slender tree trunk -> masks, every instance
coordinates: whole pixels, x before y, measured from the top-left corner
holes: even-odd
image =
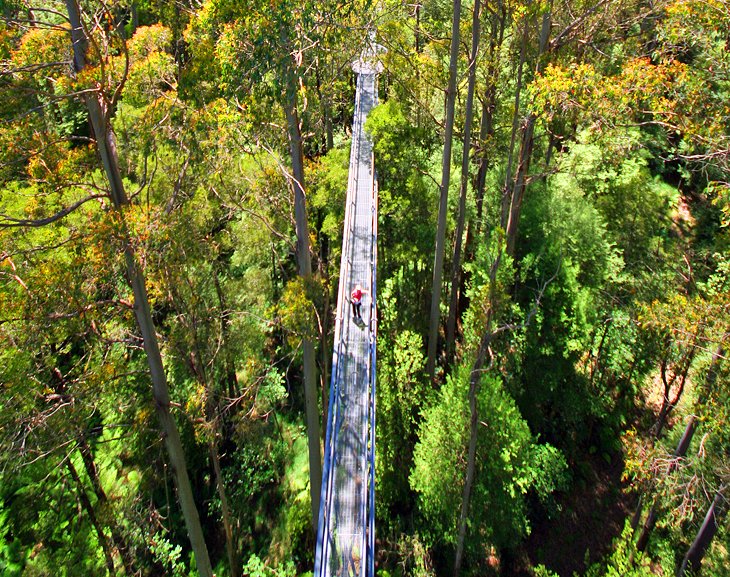
[[[668,379],[666,375],[667,369],[666,363],[662,363],[662,379],[665,387],[662,405],[656,422],[652,429],[652,432],[655,439],[659,439],[666,423],[669,415],[675,408],[682,396],[685,386],[689,370],[697,351],[692,343],[690,350],[686,351],[680,363],[679,368],[674,367],[672,377]],[[679,385],[673,398],[670,398],[671,390],[674,385],[679,380]]]
[[[108,507],[108,499],[106,494],[102,487],[95,461],[89,445],[84,435],[81,435],[78,442],[79,449],[86,472],[91,482],[97,502],[97,507],[102,508]],[[110,515],[108,524],[111,534],[112,545],[118,550],[127,575],[132,575],[136,574],[136,562],[119,527],[114,518]]]
[[[589,383],[593,387],[595,373],[601,362],[601,357],[606,339],[613,320],[612,318],[608,318],[603,324],[604,329],[600,340],[597,352],[594,357],[591,349],[589,361],[590,367]]]
[[[511,132],[502,198],[501,207],[500,226],[503,230],[507,230],[507,224],[511,198],[510,194],[514,159],[514,151],[519,125],[520,104],[523,81],[523,75],[526,58],[526,53],[528,37],[528,19],[525,18],[521,43],[519,60],[517,70],[517,77],[514,100]]]
[[[452,139],[455,111],[457,69],[459,46],[459,35],[461,0],[453,0],[453,17],[451,35],[449,77],[446,99],[446,116],[444,145],[442,161],[442,174],[436,238],[429,326],[429,334],[426,371],[430,378],[434,378],[435,372],[440,312],[441,289],[445,248],[446,221],[448,205],[448,192],[450,180]]]
[[[474,95],[476,75],[476,62],[480,37],[480,24],[481,0],[475,0],[473,9],[472,30],[472,41],[469,59],[468,84],[462,154],[459,205],[452,262],[449,312],[447,322],[447,336],[446,343],[447,361],[451,361],[453,355],[458,309],[461,268],[462,239],[464,230],[466,214],[466,201],[469,178],[469,158],[471,150],[471,132],[473,119]]]
[[[505,22],[503,2],[499,0],[497,8],[492,15],[488,57],[487,76],[487,84],[481,105],[480,130],[477,151],[477,161],[478,167],[474,185],[476,213],[474,220],[470,220],[467,228],[466,247],[467,259],[473,260],[476,251],[476,247],[482,234],[486,175],[491,163],[489,155],[489,151],[492,146],[491,138],[494,134],[494,115],[496,108],[496,104],[498,76],[498,55],[503,41]],[[467,283],[468,276],[462,280],[460,289],[463,298],[463,288]],[[467,305],[460,300],[458,311],[464,311]]]
[[[503,42],[505,25],[504,3],[500,0],[492,18],[489,48],[488,82],[482,103],[480,127],[480,146],[484,147],[489,137],[494,136],[494,114],[496,109],[498,74],[498,55]],[[476,227],[475,238],[480,236],[483,214],[483,204],[486,181],[486,175],[490,165],[486,152],[483,150],[479,156],[475,195],[476,207]]]
[[[213,573],[187,471],[184,453],[176,424],[170,412],[170,402],[168,386],[148,299],[143,274],[137,262],[128,233],[125,228],[124,248],[128,279],[134,294],[134,311],[143,340],[151,376],[155,406],[173,471],[180,504],[199,573],[203,577],[212,577]],[[98,90],[85,98],[96,140],[96,144],[109,182],[113,205],[118,211],[128,203],[119,168],[115,137],[109,122],[102,93]],[[82,71],[85,66],[86,36],[81,23],[80,11],[76,0],[66,0],[70,20],[76,72]]]
[[[322,374],[321,385],[322,412],[323,422],[328,422],[328,402],[329,380],[330,377],[328,369],[328,364],[332,357],[328,346],[329,326],[331,317],[330,288],[329,278],[327,281],[324,299],[322,324],[320,336]],[[322,427],[321,433],[322,437],[322,443],[325,443],[326,428]],[[326,269],[326,266],[322,268]]]
[[[685,456],[697,427],[697,421],[695,416],[691,416],[686,426],[683,434],[674,453],[675,460],[671,464],[667,473],[670,474],[676,470],[678,459]],[[651,533],[655,526],[657,518],[657,509],[656,504],[653,504],[642,527],[642,531],[637,541],[636,548],[639,551],[645,551]]]
[[[634,533],[638,527],[641,517],[643,510],[643,504],[644,496],[640,495],[636,508],[632,516],[630,523],[631,528]]]
[[[522,132],[519,160],[514,185],[509,200],[505,226],[506,244],[506,253],[513,257],[515,253],[518,225],[525,192],[528,182],[528,177],[534,142],[534,131],[536,119],[535,114],[529,114]],[[550,6],[543,15],[539,41],[538,53],[536,57],[535,71],[539,73],[543,69],[542,56],[547,47],[551,21]],[[503,211],[503,219],[505,215]]]
[[[290,69],[287,74],[287,89],[285,105],[289,137],[290,154],[294,181],[295,212],[297,243],[297,254],[299,275],[305,279],[311,275],[311,262],[304,183],[303,153],[297,106],[297,88],[294,71]],[[309,453],[312,525],[315,530],[318,522],[322,471],[320,441],[320,428],[317,398],[316,360],[313,343],[306,337],[303,341],[303,362],[308,443]]]
[[[212,269],[213,279],[220,310],[220,326],[225,366],[226,377],[226,381],[228,389],[228,394],[232,399],[238,397],[240,391],[233,357],[230,346],[230,324],[229,311],[226,299],[220,281],[220,262],[214,261]]]
[[[712,502],[706,514],[704,521],[693,542],[685,556],[681,565],[677,573],[677,577],[684,577],[687,571],[694,573],[700,569],[702,561],[718,529],[719,519],[724,512],[724,508],[725,498],[723,494],[726,487],[723,485],[718,489]]]
[[[217,440],[215,439],[209,443],[209,452],[213,466],[217,491],[221,502],[221,507],[222,517],[226,539],[226,548],[231,577],[238,577],[238,562],[234,540],[233,527],[231,515],[221,469]],[[214,429],[214,435],[217,435],[217,424]]]
[[[534,142],[535,124],[537,117],[531,113],[527,118],[522,133],[519,161],[517,165],[517,172],[512,190],[503,201],[502,208],[502,215],[507,243],[507,254],[514,257],[517,238],[517,230],[522,210],[522,205],[527,187]],[[542,15],[542,25],[540,31],[540,39],[536,59],[535,72],[540,73],[544,67],[542,57],[547,47],[551,20],[550,5]],[[516,99],[515,110],[519,110],[519,103]]]
[[[475,187],[476,223],[474,236],[479,238],[480,234],[483,216],[483,209],[486,181],[486,175],[490,164],[485,151],[482,151],[478,163],[478,167]],[[493,134],[493,114],[495,106],[494,98],[496,93],[494,85],[487,88],[482,105],[480,124],[480,133],[479,137],[480,147],[484,146],[489,136]]]
[[[333,148],[333,130],[331,116],[331,108],[329,96],[323,93],[321,84],[320,63],[318,58],[315,70],[317,94],[320,102],[320,107],[325,129],[325,153]]]
[[[200,387],[206,392],[205,413],[205,418],[210,428],[208,446],[210,460],[213,470],[216,488],[221,502],[221,513],[226,541],[226,551],[228,559],[231,577],[238,577],[238,560],[235,551],[235,545],[232,518],[230,512],[220,462],[218,443],[220,436],[222,417],[219,407],[216,387],[214,382],[209,379],[206,365],[204,352],[198,337],[199,333],[195,314],[187,305],[182,297],[173,289],[173,300],[179,308],[180,315],[183,320],[183,326],[192,339],[188,359],[190,370],[195,377]],[[214,284],[218,281],[213,265]],[[181,350],[179,355],[184,358],[186,350]]]
[[[131,13],[131,25],[130,36],[134,36],[134,34],[139,26],[139,18],[137,6],[137,1],[132,2],[130,7]]]
[[[517,232],[524,194],[527,186],[527,181],[533,146],[534,126],[536,117],[530,113],[527,120],[522,134],[518,165],[515,181],[510,197],[510,201],[505,232],[506,236],[506,251],[510,256],[514,256],[517,236]]]
[[[67,459],[66,464],[69,472],[76,485],[78,496],[82,506],[86,512],[95,530],[104,554],[107,570],[110,576],[116,575],[111,546],[108,537],[106,536],[80,479],[78,473],[70,459]]]
[[[496,278],[501,259],[501,250],[490,270],[490,297],[484,331],[470,375],[469,400],[470,414],[470,430],[465,480],[458,524],[458,532],[455,556],[454,571],[454,577],[458,577],[462,563],[471,493],[475,476],[476,462],[476,449],[479,419],[478,415],[477,398],[482,372],[490,344],[494,335],[492,328],[492,322],[496,300]]]
[[[724,358],[725,350],[721,343],[714,352],[702,387],[703,391],[710,391],[715,385],[721,360]],[[696,416],[691,416],[686,426],[683,434],[674,453],[675,458],[683,457],[686,453],[698,425]],[[642,532],[637,542],[637,551],[645,551],[651,533],[656,523],[656,505],[652,505],[642,528]],[[641,511],[641,501],[634,515],[635,523],[632,518],[632,526],[637,527]],[[670,467],[668,473],[670,474],[677,468],[677,463],[675,460]]]

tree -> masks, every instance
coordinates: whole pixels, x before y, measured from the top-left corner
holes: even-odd
[[[124,252],[128,278],[135,297],[134,311],[141,332],[151,375],[156,410],[170,459],[180,502],[199,572],[204,577],[212,577],[212,569],[191,488],[179,433],[170,411],[170,400],[167,382],[148,299],[144,276],[136,257],[125,224],[122,209],[130,203],[124,188],[116,151],[116,139],[110,122],[111,104],[101,86],[85,98],[98,152],[110,187],[109,191],[114,207],[120,214],[125,247]],[[66,0],[71,29],[76,74],[84,72],[87,66],[87,33],[82,23],[80,10],[76,0]]]
[[[474,2],[471,34],[472,38],[471,49],[469,55],[467,97],[465,107],[465,117],[463,135],[459,204],[451,273],[449,307],[446,335],[446,348],[447,360],[452,357],[456,329],[461,273],[462,238],[464,234],[467,190],[469,179],[469,157],[471,150],[471,130],[473,118],[474,96],[475,89],[477,60],[480,37],[480,24],[481,2],[478,0]]]
[[[444,140],[437,229],[436,235],[430,310],[429,321],[428,346],[426,370],[432,380],[435,374],[440,312],[441,290],[446,232],[446,221],[448,206],[448,194],[452,157],[451,153],[455,110],[457,69],[460,35],[459,31],[461,10],[461,0],[453,0],[453,12],[451,32],[451,41],[449,57],[449,78],[446,93]]]
[[[193,24],[189,33],[190,39],[214,46],[220,56],[220,85],[225,94],[241,98],[253,121],[265,126],[270,124],[271,104],[284,113],[290,170],[282,168],[287,177],[293,198],[296,236],[296,253],[298,273],[307,283],[312,275],[310,225],[307,213],[305,170],[305,143],[302,137],[301,99],[309,79],[305,71],[310,58],[318,71],[315,46],[337,36],[331,23],[334,13],[346,20],[352,7],[337,5],[316,5],[309,3],[294,7],[288,2],[240,7],[208,3],[203,14]],[[313,339],[307,335],[302,341],[305,408],[309,441],[312,522],[315,527],[318,518],[321,481],[321,443],[317,390],[316,362]],[[321,88],[321,77],[316,77],[317,89]],[[329,328],[322,325],[322,332]],[[329,109],[326,101],[323,109]]]
[[[712,540],[718,529],[719,523],[719,519],[724,512],[724,508],[725,498],[723,493],[727,487],[722,486],[716,492],[713,500],[708,509],[702,524],[691,546],[685,555],[681,565],[677,573],[677,577],[683,577],[689,571],[692,573],[699,570],[703,558]]]

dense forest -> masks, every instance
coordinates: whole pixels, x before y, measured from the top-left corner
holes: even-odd
[[[176,0],[1,0],[0,5],[0,572],[4,577],[59,576],[289,577],[311,573],[328,393],[355,85],[352,63],[375,30],[382,63],[378,105],[367,120],[379,180],[376,567],[379,577],[458,575],[521,577],[727,576],[730,572],[730,362],[730,3],[726,0],[378,0]]]

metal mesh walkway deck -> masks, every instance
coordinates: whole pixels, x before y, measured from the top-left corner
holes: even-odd
[[[371,143],[363,129],[367,114],[377,101],[376,77],[379,67],[364,57],[352,66],[358,74],[342,250],[328,419],[327,423],[322,487],[314,576],[372,577],[374,573],[374,505],[375,399],[376,286],[377,194]],[[358,283],[363,287],[362,320],[356,322],[350,309],[350,292]]]

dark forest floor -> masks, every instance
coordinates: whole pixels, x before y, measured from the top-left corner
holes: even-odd
[[[597,455],[581,471],[582,480],[577,481],[577,487],[570,493],[557,500],[562,510],[554,517],[534,523],[531,534],[520,551],[511,559],[503,558],[502,577],[532,577],[531,567],[542,564],[562,577],[572,577],[574,572],[582,573],[586,568],[586,559],[589,564],[595,563],[611,550],[612,541],[621,534],[626,520],[632,515],[636,503],[634,497],[624,492],[621,477],[624,466],[620,453],[609,462]]]

